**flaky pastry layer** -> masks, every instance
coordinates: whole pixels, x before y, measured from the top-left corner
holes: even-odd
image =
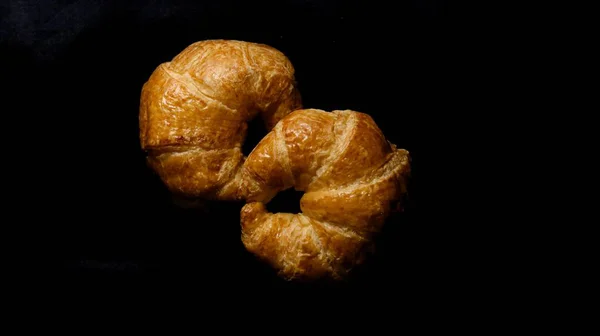
[[[174,193],[190,197],[224,200],[231,200],[243,198],[238,192],[241,179],[239,169],[244,159],[241,148],[247,133],[248,122],[260,113],[269,131],[283,117],[301,106],[301,98],[296,86],[293,66],[284,54],[269,46],[249,42],[226,40],[208,40],[193,43],[168,62],[160,64],[142,87],[139,116],[141,147],[148,152],[148,163],[158,174],[169,189]]]
[[[388,142],[371,117],[366,114],[349,110],[328,112],[316,109],[296,110],[283,118],[249,155],[242,168],[243,178],[242,188],[248,203],[243,207],[241,216],[242,240],[247,249],[276,268],[281,276],[288,279],[301,278],[309,279],[322,277],[343,278],[358,264],[364,260],[364,254],[376,233],[380,231],[392,208],[406,191],[406,180],[410,172],[409,153]],[[302,212],[298,214],[268,212],[265,206],[278,192],[292,187],[305,192],[300,202]]]

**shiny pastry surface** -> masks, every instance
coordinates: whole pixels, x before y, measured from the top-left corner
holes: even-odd
[[[268,131],[283,117],[301,106],[301,98],[296,86],[293,66],[283,53],[267,45],[231,40],[207,40],[191,44],[168,62],[158,65],[142,88],[139,117],[141,147],[148,153],[148,162],[170,191],[181,196],[220,200],[233,200],[243,198],[238,192],[241,179],[240,168],[244,158],[241,148],[247,133],[248,122],[260,114]]]
[[[410,172],[409,153],[388,142],[372,118],[364,113],[346,110],[329,112],[316,109],[304,109],[295,111],[285,117],[268,133],[247,158],[243,165],[243,180],[241,188],[247,202],[241,212],[242,241],[248,250],[271,265],[286,279],[312,279],[326,277],[342,280],[354,267],[362,262],[374,235],[380,231],[393,206],[400,201],[406,190],[406,180]],[[270,213],[265,206],[277,193],[290,187],[305,192],[300,202],[301,214]]]

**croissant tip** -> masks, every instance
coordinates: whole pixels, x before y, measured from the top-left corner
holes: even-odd
[[[241,221],[241,225],[243,229],[248,229],[252,228],[254,223],[258,222],[258,220],[262,215],[266,213],[266,208],[264,204],[260,202],[252,202],[254,203],[249,203],[244,206],[241,211],[240,216]]]

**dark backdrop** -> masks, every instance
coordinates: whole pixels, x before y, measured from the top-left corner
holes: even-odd
[[[117,288],[132,292],[151,286],[153,293],[196,294],[238,298],[250,295],[285,297],[294,293],[359,293],[365,297],[387,298],[393,292],[419,309],[454,295],[475,279],[464,272],[472,266],[462,261],[461,230],[456,218],[449,219],[447,202],[457,193],[459,183],[451,172],[456,163],[452,128],[462,105],[456,100],[463,95],[460,77],[465,56],[456,40],[455,26],[445,0],[373,1],[139,1],[81,0],[77,1],[10,1],[2,4],[1,53],[11,112],[25,118],[27,128],[17,128],[25,143],[35,135],[35,156],[28,156],[34,188],[26,190],[24,197],[35,198],[36,207],[26,212],[26,217],[43,216],[43,223],[50,247],[37,257],[50,263],[34,263],[44,277],[81,290],[78,294],[84,297]],[[214,203],[202,210],[176,207],[161,183],[146,166],[138,141],[138,105],[141,86],[157,65],[172,58],[190,43],[209,38],[237,39],[268,44],[284,52],[294,64],[305,107],[325,109],[351,109],[371,114],[391,142],[411,151],[413,170],[409,199],[404,212],[390,217],[375,256],[347,282],[336,285],[302,285],[282,282],[244,250],[239,237],[239,204]],[[290,192],[273,203],[272,210],[297,210],[298,196]],[[247,143],[255,144],[261,135],[257,124]]]

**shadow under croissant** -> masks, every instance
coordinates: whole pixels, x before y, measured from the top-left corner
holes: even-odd
[[[176,194],[171,194],[171,200],[172,204],[178,208],[183,209],[192,209],[197,210],[201,212],[206,213],[210,212],[211,206],[211,202],[200,198],[193,198],[180,195]]]

